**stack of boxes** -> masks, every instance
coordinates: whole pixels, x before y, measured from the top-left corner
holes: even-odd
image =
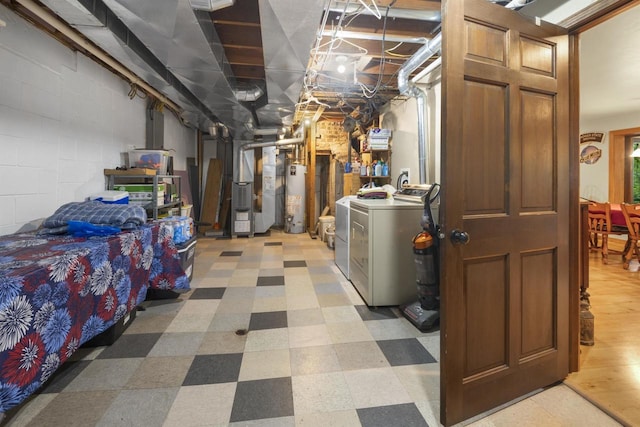
[[[367,139],[368,151],[375,150],[389,150],[389,140],[391,137],[391,130],[389,129],[373,128],[368,131]]]
[[[115,184],[114,190],[129,192],[129,203],[144,206],[151,204],[153,199],[153,184]],[[165,183],[159,183],[157,191],[157,206],[161,206],[165,203],[166,185]]]

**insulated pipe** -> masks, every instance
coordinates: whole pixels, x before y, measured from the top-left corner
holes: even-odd
[[[304,143],[305,127],[303,123],[294,133],[294,138],[258,143],[251,142],[241,145],[238,152],[238,178],[240,182],[244,182],[244,152],[248,149],[274,146],[278,147],[282,146],[293,145],[297,146]]]
[[[113,69],[132,83],[140,87],[166,105],[178,113],[182,112],[182,108],[169,99],[137,76],[127,68],[110,56],[70,28],[67,24],[54,16],[42,7],[31,0],[17,0],[17,2],[43,21],[50,25],[65,36]]]
[[[443,36],[439,33],[427,43],[420,48],[416,53],[403,64],[398,73],[398,88],[400,93],[416,98],[418,114],[418,125],[419,183],[422,184],[427,184],[427,170],[426,166],[427,156],[427,147],[425,123],[426,111],[426,95],[414,83],[409,81],[410,74],[432,56],[440,50]]]
[[[411,79],[411,81],[415,83],[422,79],[424,77],[428,75],[436,69],[441,66],[442,61],[442,57],[438,57],[435,61],[432,62],[426,67]]]
[[[427,131],[426,126],[427,121],[426,119],[427,113],[426,106],[427,96],[423,91],[416,88],[416,92],[415,97],[417,105],[418,121],[417,119],[418,129],[418,145],[419,179],[419,184],[427,184],[429,172],[427,163],[429,160],[429,148],[426,135]]]
[[[240,150],[243,151],[250,149],[275,146],[278,147],[303,143],[305,141],[301,136],[297,138],[285,139],[275,141],[255,143],[249,143],[244,145],[240,147]]]
[[[256,128],[254,129],[253,130],[253,134],[256,135],[277,135],[280,129],[278,128]]]
[[[298,145],[304,143],[304,137],[299,137],[297,138],[285,139],[276,141],[257,143],[248,143],[241,146],[239,152],[239,181],[242,182],[244,181],[244,152],[249,149],[268,147],[274,146],[277,147],[292,145]]]

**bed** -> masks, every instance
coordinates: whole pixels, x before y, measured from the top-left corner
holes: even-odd
[[[170,227],[161,223],[149,223],[132,230],[108,236],[88,237],[75,237],[68,235],[48,236],[29,233],[0,236],[0,414],[21,403],[38,388],[83,344],[109,328],[137,307],[145,298],[148,289],[175,290],[189,290],[189,281],[182,268],[176,248],[172,240]]]

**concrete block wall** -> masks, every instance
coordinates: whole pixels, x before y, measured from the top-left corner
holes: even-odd
[[[6,27],[0,27],[0,235],[13,233],[28,222],[49,216],[62,204],[85,199],[92,194],[103,190],[105,183],[103,169],[121,165],[121,154],[133,146],[144,148],[146,100],[140,98],[128,99],[129,84],[83,55],[72,51],[0,5],[0,19],[6,22]],[[195,149],[195,132],[183,126],[171,112],[165,112],[165,139],[174,150],[176,169],[185,169],[185,156],[192,156]]]

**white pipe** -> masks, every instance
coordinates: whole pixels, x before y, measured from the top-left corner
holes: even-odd
[[[143,89],[148,93],[178,113],[182,113],[182,108],[137,76],[127,68],[83,37],[77,33],[65,23],[31,0],[15,0],[20,4],[36,16],[51,26],[104,63],[113,69],[132,83]]]
[[[337,31],[333,30],[325,30],[320,33],[324,36],[331,37],[335,35],[336,38],[345,39],[352,39],[369,40],[380,41],[384,40],[389,42],[400,43],[424,43],[428,40],[424,37],[410,37],[397,35],[385,34],[386,35],[381,34],[358,32],[341,30]]]
[[[431,63],[411,79],[412,82],[416,83],[436,69],[441,66],[442,58],[441,56]]]
[[[421,47],[416,53],[403,64],[398,73],[398,87],[401,94],[405,94],[416,98],[418,114],[418,144],[419,166],[419,184],[427,184],[427,166],[428,145],[426,139],[426,127],[425,123],[426,111],[426,94],[416,86],[414,82],[409,81],[410,74],[438,51],[440,50],[442,41],[441,32],[426,44]]]
[[[239,181],[242,182],[244,181],[244,154],[246,150],[250,149],[268,147],[274,146],[277,147],[292,145],[296,144],[297,145],[304,143],[304,137],[299,137],[297,138],[285,139],[274,141],[258,143],[249,143],[245,144],[240,147],[238,155],[239,159]]]
[[[305,141],[301,136],[297,138],[285,139],[275,141],[255,143],[249,143],[244,145],[239,148],[243,151],[250,149],[266,147],[270,147],[273,146],[278,147],[303,143]]]
[[[254,135],[277,135],[280,130],[279,128],[256,128],[252,131]]]

